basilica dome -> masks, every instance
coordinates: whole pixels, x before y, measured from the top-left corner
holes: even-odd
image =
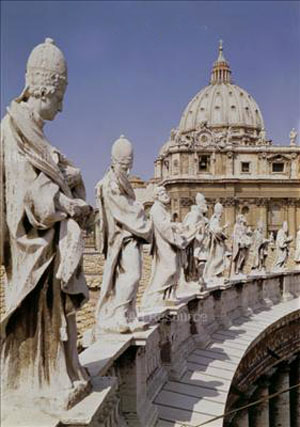
[[[205,121],[208,127],[223,127],[246,128],[254,130],[258,133],[264,129],[264,121],[259,107],[253,97],[245,90],[236,85],[231,82],[231,71],[228,63],[224,57],[222,44],[220,41],[219,52],[219,56],[212,69],[210,84],[198,92],[194,98],[189,103],[185,109],[180,121],[179,128],[180,133],[185,133],[197,129]]]

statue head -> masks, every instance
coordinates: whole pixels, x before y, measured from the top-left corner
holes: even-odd
[[[205,196],[201,193],[197,193],[196,196],[196,206],[197,204],[200,208],[202,213],[206,213],[208,209],[207,204],[205,198]]]
[[[287,221],[284,221],[282,227],[285,232],[288,232],[288,225]]]
[[[219,216],[221,216],[223,212],[223,206],[222,204],[218,202],[218,203],[215,204],[214,209],[214,213]]]
[[[124,135],[121,135],[114,143],[112,147],[111,154],[112,165],[116,171],[121,171],[129,174],[131,168],[133,163],[133,147],[130,141],[126,139]]]
[[[155,196],[154,194],[155,200],[161,201],[160,202],[165,205],[166,205],[170,203],[170,197],[168,193],[165,188],[166,187],[160,186],[158,186],[155,191]]]
[[[28,59],[27,63],[25,79],[25,87],[17,102],[24,101],[30,103],[32,107],[40,116],[44,120],[53,120],[58,112],[63,110],[63,99],[67,83],[67,67],[65,59],[61,50],[57,47],[52,39],[46,38],[44,43],[40,44],[33,49]]]

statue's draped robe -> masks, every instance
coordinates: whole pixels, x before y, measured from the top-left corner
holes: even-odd
[[[3,390],[10,389],[30,391],[38,390],[40,394],[56,393],[72,388],[74,382],[87,379],[87,374],[79,363],[76,345],[77,335],[76,330],[75,311],[88,299],[88,291],[81,268],[83,241],[79,225],[58,208],[56,202],[60,192],[71,198],[84,198],[84,188],[82,182],[72,190],[68,186],[63,174],[63,168],[69,162],[47,142],[43,133],[43,121],[36,117],[26,104],[13,102],[1,124],[1,170],[2,174],[1,201],[2,208],[1,231],[4,264],[7,276],[7,286],[5,290],[6,313],[1,320],[1,370]]]
[[[284,268],[285,265],[288,259],[289,251],[289,244],[290,240],[288,238],[287,234],[283,228],[281,228],[278,232],[276,239],[276,258],[274,268],[276,269],[274,270]]]
[[[183,222],[183,226],[190,228],[197,227],[197,232],[195,236],[189,244],[186,249],[183,253],[183,259],[184,273],[187,281],[199,280],[196,262],[199,263],[204,263],[207,261],[208,249],[208,233],[207,231],[208,219],[202,214],[201,209],[198,205],[193,205],[190,212],[186,215]]]
[[[247,260],[249,254],[249,250],[252,242],[250,237],[247,233],[247,227],[243,224],[236,223],[234,227],[233,236],[233,250],[232,257],[234,272],[235,274],[241,273],[244,266]]]
[[[264,238],[264,234],[260,230],[256,229],[253,235],[253,243],[254,257],[252,267],[252,269],[256,269],[258,270],[263,268],[265,263],[265,260],[268,254],[268,249],[267,251],[269,241],[268,240]]]
[[[155,201],[150,211],[150,217],[153,223],[154,235],[151,250],[153,256],[152,271],[150,282],[144,293],[142,300],[142,307],[147,308],[154,308],[163,303],[164,293],[171,288],[177,285],[179,280],[181,264],[181,250],[185,249],[187,241],[184,236],[174,230],[176,224],[171,222],[171,217],[165,206],[159,201]]]
[[[213,214],[209,222],[208,233],[209,233],[208,246],[208,251],[207,262],[206,262],[203,275],[205,280],[208,280],[215,277],[221,276],[226,268],[226,245],[225,243],[226,237],[223,232],[223,229],[220,225],[220,218],[215,214]]]
[[[135,194],[125,173],[116,173],[112,166],[103,179],[97,184],[97,201],[100,218],[100,249],[106,258],[100,295],[96,310],[96,334],[102,330],[118,332],[128,332],[131,323],[137,319],[136,307],[136,296],[142,269],[142,244],[150,242],[152,234],[152,224],[146,217],[142,205],[135,200]]]

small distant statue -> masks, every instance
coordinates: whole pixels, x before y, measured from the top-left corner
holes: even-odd
[[[233,127],[229,126],[227,131],[226,140],[227,145],[230,144],[232,144],[232,137],[233,131],[232,133],[232,128]]]
[[[250,249],[252,242],[251,233],[252,235],[251,229],[248,225],[246,219],[244,215],[238,215],[237,218],[233,233],[233,243],[232,264],[232,268],[233,276],[239,277],[244,276],[243,271],[247,260],[249,255]]]
[[[222,149],[225,148],[227,141],[227,133],[228,132],[224,131],[219,134],[215,136],[215,140],[218,147],[218,148]]]
[[[172,141],[176,141],[177,138],[179,133],[179,130],[175,128],[172,128],[170,132],[170,140]]]
[[[274,271],[282,271],[284,270],[288,260],[289,252],[289,246],[293,239],[291,236],[288,236],[288,225],[286,221],[284,221],[281,229],[278,231],[276,239],[276,257],[274,265]]]
[[[184,217],[183,225],[188,228],[196,227],[197,233],[192,241],[186,249],[186,260],[184,268],[185,277],[187,281],[198,281],[202,290],[203,284],[203,273],[208,254],[208,220],[205,216],[208,210],[207,204],[204,195],[200,193],[197,193],[196,198],[196,204],[191,207],[191,211]]]
[[[1,245],[4,244],[3,261],[8,280],[6,299],[6,311],[1,320],[1,393],[3,397],[11,393],[21,401],[29,394],[31,399],[42,397],[47,407],[53,406],[48,401],[56,398],[59,406],[72,406],[80,395],[90,387],[88,374],[80,364],[77,349],[76,312],[88,298],[88,290],[82,270],[83,232],[93,214],[93,209],[85,201],[85,190],[80,171],[57,149],[52,146],[46,138],[43,128],[46,121],[52,121],[62,109],[63,99],[67,84],[67,68],[64,56],[52,39],[47,38],[45,42],[35,47],[29,57],[26,69],[26,85],[21,95],[12,102],[1,124],[1,175],[5,180],[5,187],[0,189],[0,195],[5,194],[4,202],[0,199],[0,208],[4,206],[4,216],[0,218],[0,226],[5,225],[5,232],[1,237]]]
[[[291,146],[295,146],[296,144],[296,139],[298,134],[296,130],[294,129],[296,128],[292,128],[292,129],[289,134],[290,144]]]
[[[150,217],[153,223],[154,235],[150,253],[153,255],[152,274],[150,282],[143,295],[141,305],[141,310],[147,310],[162,306],[176,301],[176,290],[179,280],[181,268],[181,251],[186,248],[188,242],[183,233],[183,229],[181,224],[172,222],[170,214],[167,207],[170,202],[170,197],[166,190],[163,186],[158,186],[156,190],[155,199],[154,203],[150,211]]]
[[[265,128],[262,128],[259,134],[259,143],[262,145],[266,143],[267,142],[266,139],[266,132]]]
[[[264,226],[263,221],[259,221],[256,229],[253,234],[253,242],[254,258],[252,266],[252,274],[261,273],[265,273],[266,269],[266,261],[268,254],[268,246],[270,242],[270,239],[266,239],[264,235]]]
[[[299,225],[298,231],[296,237],[296,245],[294,257],[294,260],[297,266],[297,268],[300,268],[300,227]]]
[[[142,205],[136,201],[134,191],[128,178],[129,172],[133,162],[133,148],[131,143],[122,135],[112,146],[112,160],[110,168],[104,177],[96,186],[98,204],[100,217],[101,251],[106,258],[102,283],[99,300],[96,309],[96,324],[94,332],[95,340],[101,331],[117,333],[127,333],[144,329],[145,325],[137,320],[136,297],[142,269],[142,245],[150,241],[152,234],[151,222],[147,220]]]
[[[216,203],[214,209],[214,213],[210,219],[208,227],[208,250],[207,261],[205,265],[203,274],[206,287],[212,287],[224,283],[224,272],[228,266],[228,258],[230,254],[227,249],[226,242],[227,236],[224,232],[228,225],[221,226],[220,224],[223,213],[223,207],[221,203]]]

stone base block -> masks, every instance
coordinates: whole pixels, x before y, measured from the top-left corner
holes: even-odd
[[[70,410],[53,412],[49,401],[49,409],[47,409],[47,402],[38,402],[38,400],[30,400],[30,396],[24,396],[24,400],[15,401],[13,398],[8,401],[2,401],[1,422],[1,427],[63,427],[125,427],[126,425],[121,416],[119,410],[119,398],[117,394],[117,378],[102,377],[92,380],[92,389],[89,395],[84,398]]]

